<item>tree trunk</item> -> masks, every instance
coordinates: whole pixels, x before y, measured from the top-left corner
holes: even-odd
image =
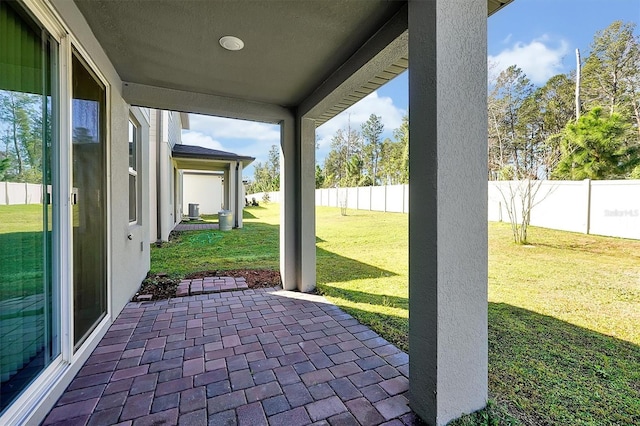
[[[575,96],[576,122],[580,117],[581,108],[580,101],[580,90],[581,70],[581,66],[580,53],[579,49],[576,49],[576,79]]]
[[[12,126],[12,136],[15,149],[16,153],[16,157],[18,162],[18,174],[22,176],[23,170],[23,165],[18,142],[17,129],[17,125],[16,106],[14,98],[12,94],[10,97],[11,101]]]
[[[634,100],[633,101],[634,114],[637,124],[637,128],[639,136],[639,142],[640,140],[640,111],[639,102]]]

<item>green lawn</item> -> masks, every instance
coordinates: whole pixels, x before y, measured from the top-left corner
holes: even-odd
[[[505,409],[525,424],[590,425],[640,425],[640,242],[531,228],[529,247],[511,244],[510,229],[507,224],[489,223],[489,386],[494,402],[490,409],[456,424],[511,424]],[[407,215],[349,210],[348,216],[341,216],[339,209],[318,207],[317,212],[318,288],[326,297],[400,347],[407,350]],[[152,271],[179,274],[209,269],[278,268],[278,204],[247,208],[244,229],[227,232],[205,231],[184,233],[176,241],[152,250]]]
[[[247,268],[256,269],[279,269],[279,205],[272,204],[267,208],[261,206],[245,209],[243,218],[244,228],[227,231],[212,230],[198,231],[192,231],[179,233],[169,243],[163,243],[161,249],[152,245],[150,273],[164,272],[174,276],[182,276],[192,272],[212,270],[239,269]],[[213,221],[213,217],[203,217],[204,221],[195,221],[202,223],[206,221]]]
[[[43,207],[40,203],[31,205],[0,205],[0,301],[16,297],[27,296],[42,292],[43,264]]]

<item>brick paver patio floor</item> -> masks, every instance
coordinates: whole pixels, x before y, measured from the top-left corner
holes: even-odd
[[[191,296],[155,302],[129,303],[122,312],[44,421],[45,425],[217,425],[392,425],[415,424],[419,422],[408,406],[408,356],[322,297],[273,289],[257,289]]]

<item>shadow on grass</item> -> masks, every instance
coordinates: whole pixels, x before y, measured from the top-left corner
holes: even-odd
[[[243,219],[254,219],[257,217],[249,211],[248,211],[246,207],[243,211]],[[259,207],[251,207],[251,209],[256,209]]]
[[[525,425],[580,424],[640,424],[640,346],[574,325],[562,320],[503,303],[488,303],[489,331],[489,386],[492,397]],[[394,315],[341,305],[340,300],[371,303],[373,305],[388,306],[390,302],[405,306],[409,300],[399,297],[392,298],[319,285],[320,293],[336,298],[337,305],[402,350],[408,352],[408,319]],[[475,421],[487,416],[502,424],[511,424],[508,413],[494,409],[454,424],[459,425],[492,424]]]
[[[408,298],[404,297],[385,295],[376,294],[331,286],[323,283],[318,280],[324,294],[334,297],[343,299],[358,303],[366,303],[379,306],[398,308],[408,310]]]
[[[376,278],[396,276],[396,273],[346,257],[340,255],[317,247],[316,250],[316,271],[318,283],[337,282],[343,282],[360,279]]]
[[[489,383],[490,391],[498,401],[508,401],[509,409],[527,424],[640,424],[640,348],[636,345],[577,326],[555,318],[503,303],[489,303]]]

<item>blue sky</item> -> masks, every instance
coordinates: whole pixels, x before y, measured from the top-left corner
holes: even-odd
[[[550,76],[568,72],[575,68],[575,49],[579,48],[583,59],[587,56],[595,32],[604,29],[615,20],[640,23],[640,0],[515,0],[514,2],[488,19],[488,60],[496,65],[497,72],[515,63],[523,70],[534,84],[543,84]],[[270,146],[279,144],[279,128],[275,125],[195,115],[191,114],[190,119],[191,130],[182,132],[183,143],[203,146],[256,157],[256,161],[265,162]],[[392,137],[393,130],[399,126],[408,106],[408,81],[406,72],[319,128],[316,133],[320,147],[316,153],[317,161],[320,165],[329,151],[331,138],[339,128],[345,128],[349,120],[352,127],[358,128],[372,113],[381,116],[385,127],[384,137]],[[245,178],[252,178],[254,170],[251,166],[244,171]]]

